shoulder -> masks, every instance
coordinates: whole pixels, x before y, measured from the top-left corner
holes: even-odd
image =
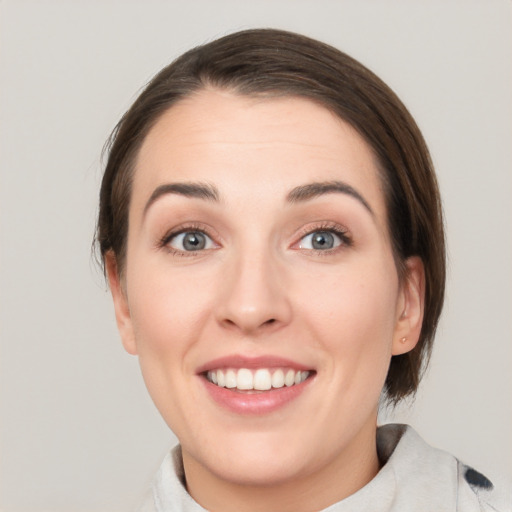
[[[429,445],[410,426],[393,424],[380,427],[378,431],[377,442],[382,462],[394,473],[397,484],[396,489],[397,503],[402,504],[395,510],[400,510],[422,503],[429,503],[429,510],[469,512],[512,512],[512,504],[510,500],[510,493],[473,468],[464,464],[452,455]]]

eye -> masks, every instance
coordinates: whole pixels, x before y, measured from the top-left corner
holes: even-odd
[[[308,234],[301,239],[298,246],[300,249],[325,250],[333,249],[339,246],[343,243],[342,236],[332,231],[322,230],[318,230]]]
[[[188,252],[198,251],[215,248],[215,245],[210,237],[201,231],[185,231],[172,236],[168,239],[166,244],[172,248],[179,251]]]

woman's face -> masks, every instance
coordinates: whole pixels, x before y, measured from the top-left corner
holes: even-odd
[[[375,158],[364,140],[349,126],[327,110],[307,100],[295,98],[255,99],[216,90],[205,90],[176,104],[161,117],[145,139],[137,160],[130,205],[126,268],[120,285],[110,259],[110,277],[122,339],[127,350],[139,356],[144,379],[155,404],[182,444],[186,469],[221,480],[249,484],[289,482],[343,466],[355,468],[374,453],[377,406],[392,354],[409,351],[417,340],[421,315],[421,264],[413,259],[408,262],[411,278],[399,283],[386,222],[386,210]]]

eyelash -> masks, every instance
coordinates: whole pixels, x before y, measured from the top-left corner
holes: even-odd
[[[197,223],[192,223],[192,224],[180,226],[179,228],[168,232],[160,239],[157,245],[157,249],[164,249],[174,256],[185,257],[190,257],[199,256],[204,251],[182,251],[174,248],[169,245],[174,238],[181,234],[189,232],[196,232],[201,233],[213,240],[214,237],[209,233],[209,229],[204,225]]]
[[[339,224],[332,222],[324,222],[313,226],[309,226],[303,229],[299,234],[299,240],[293,245],[297,245],[307,236],[317,232],[327,232],[336,235],[341,241],[340,245],[331,249],[326,249],[322,250],[318,249],[302,249],[302,250],[315,253],[319,255],[327,255],[332,254],[344,248],[351,247],[353,246],[353,240],[348,230]]]
[[[325,222],[305,228],[299,233],[299,240],[292,245],[297,245],[307,236],[317,232],[328,232],[337,236],[341,241],[340,245],[331,249],[298,249],[305,251],[321,255],[328,255],[353,245],[353,240],[347,229],[336,223],[332,222]],[[181,234],[189,232],[198,232],[204,234],[212,240],[214,239],[207,227],[198,223],[192,223],[192,224],[181,226],[177,229],[172,230],[168,232],[157,242],[157,249],[164,249],[173,255],[183,257],[192,257],[201,255],[205,251],[183,251],[175,249],[169,245],[174,238]]]

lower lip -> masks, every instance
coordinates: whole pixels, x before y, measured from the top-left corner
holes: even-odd
[[[229,410],[238,414],[246,414],[261,415],[273,412],[285,406],[300,396],[310,384],[312,380],[311,376],[303,382],[289,387],[277,388],[271,390],[251,393],[235,391],[231,389],[220,387],[210,382],[205,378],[201,376],[203,382],[207,391],[216,403]]]

